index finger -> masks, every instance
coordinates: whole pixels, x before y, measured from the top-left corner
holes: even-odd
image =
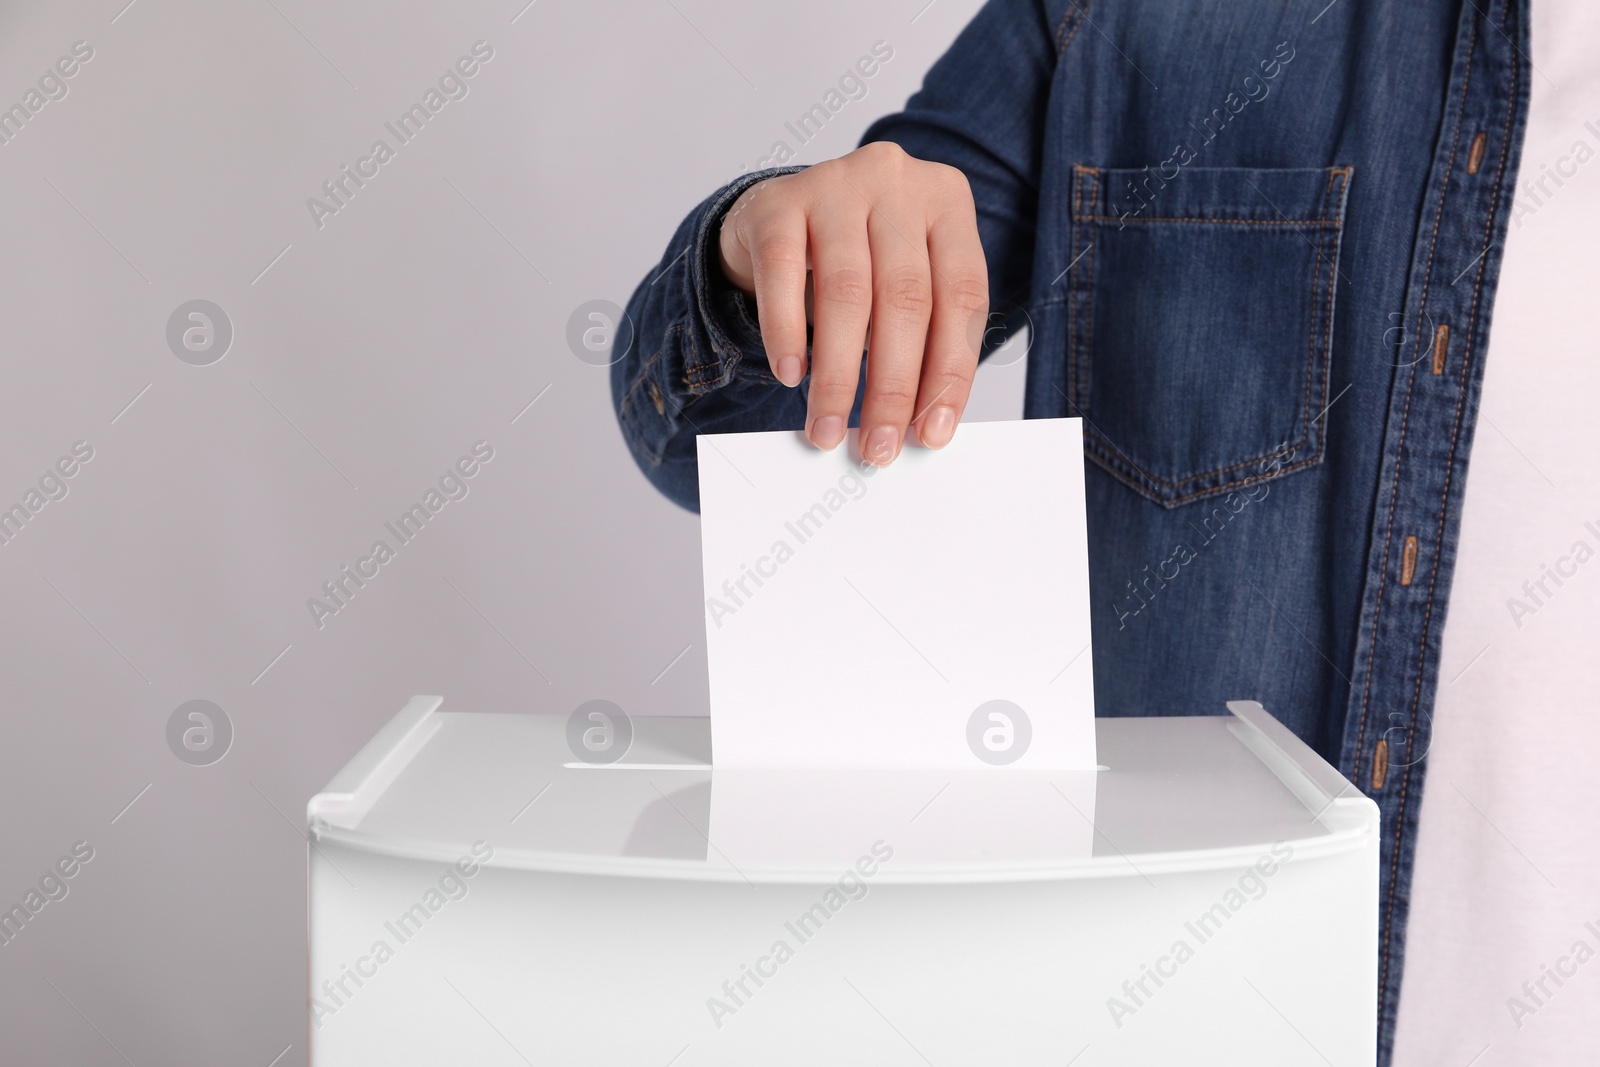
[[[743,225],[743,235],[749,248],[759,327],[771,370],[787,386],[797,385],[804,373],[807,350],[807,320],[805,302],[808,265],[807,217],[799,209],[787,209],[766,214]]]

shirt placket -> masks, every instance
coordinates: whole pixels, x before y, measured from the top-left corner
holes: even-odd
[[[1379,1063],[1388,1063],[1397,1008],[1410,877],[1439,670],[1439,653],[1487,338],[1487,327],[1526,114],[1529,72],[1526,0],[1465,0],[1459,21],[1446,104],[1410,264],[1405,305],[1407,329],[1392,383],[1351,690],[1340,767],[1381,809],[1379,989]]]

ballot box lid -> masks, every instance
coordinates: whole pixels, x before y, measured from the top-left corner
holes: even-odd
[[[869,865],[875,882],[950,883],[1110,877],[1147,878],[1165,872],[1241,868],[1287,852],[1302,860],[1368,846],[1377,838],[1378,807],[1257,703],[1234,700],[1227,715],[1097,719],[1099,770],[1053,772],[982,766],[966,770],[714,770],[708,717],[641,716],[608,724],[622,734],[613,753],[597,758],[577,738],[592,720],[565,714],[509,714],[443,710],[441,697],[415,697],[307,805],[311,838],[388,856],[449,862],[488,855],[490,867],[569,874],[712,881],[824,882]]]

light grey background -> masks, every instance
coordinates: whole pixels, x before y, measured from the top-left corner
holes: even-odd
[[[0,152],[5,227],[0,249],[0,507],[10,508],[79,440],[95,454],[0,552],[5,728],[0,747],[0,906],[9,907],[81,839],[95,856],[0,954],[0,1057],[8,1064],[300,1064],[306,1059],[304,802],[415,692],[442,693],[451,709],[562,712],[601,696],[636,714],[703,712],[706,688],[697,519],[657,496],[634,467],[612,419],[606,370],[579,361],[565,344],[568,315],[586,300],[625,301],[692,204],[793,136],[785,129],[881,38],[894,57],[798,156],[805,162],[847,153],[873,117],[897,109],[980,3],[976,0],[746,5],[720,0],[318,4],[296,0],[105,0],[0,7],[0,107],[16,103],[79,40],[95,54]],[[305,603],[378,537],[480,439],[495,455],[418,537],[319,629]],[[495,54],[426,128],[319,229],[305,201],[356,159],[478,39]],[[209,367],[181,362],[166,344],[168,316],[191,299],[213,300],[233,322],[232,348]],[[194,699],[214,700],[233,723],[233,747],[218,763],[190,766],[167,748],[172,711]],[[1019,416],[1022,359],[982,372],[971,418]]]

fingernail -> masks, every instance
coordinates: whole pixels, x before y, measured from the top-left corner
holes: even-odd
[[[843,438],[845,430],[844,420],[837,416],[828,416],[817,419],[811,429],[810,438],[817,447],[830,451],[836,447]]]
[[[918,435],[925,446],[934,449],[940,449],[947,445],[953,436],[956,420],[954,409],[940,404],[929,411],[923,421]]]
[[[776,370],[776,375],[783,384],[789,387],[793,387],[799,384],[803,376],[801,361],[796,357],[791,356],[778,359]]]
[[[900,435],[893,427],[878,427],[869,432],[862,455],[870,462],[879,467],[886,466],[893,460],[899,445]]]

